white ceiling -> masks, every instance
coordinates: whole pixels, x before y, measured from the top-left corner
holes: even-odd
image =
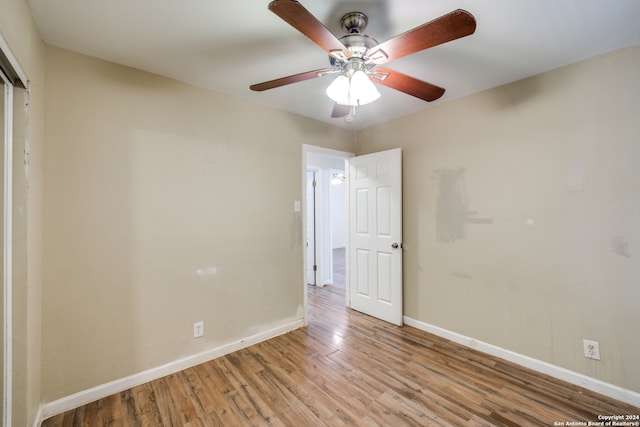
[[[439,100],[429,103],[385,87],[379,87],[382,97],[374,103],[358,108],[354,122],[330,118],[333,103],[323,92],[334,76],[328,76],[262,92],[249,91],[252,84],[328,66],[328,56],[317,46],[267,9],[268,0],[28,0],[38,28],[45,42],[95,57],[147,71],[350,129],[359,129],[412,113],[431,106],[622,48],[640,44],[640,0],[468,0],[454,1],[430,0],[301,0],[302,4],[338,37],[342,35],[338,20],[345,12],[360,11],[368,15],[370,24],[364,32],[381,42],[458,8],[471,12],[477,20],[477,30],[473,35],[387,63],[387,67],[445,88],[447,93]]]

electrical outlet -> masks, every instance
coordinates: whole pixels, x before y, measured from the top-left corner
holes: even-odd
[[[584,355],[587,359],[588,358],[596,360],[600,360],[600,358],[599,343],[594,341],[583,339],[583,343]]]
[[[204,323],[205,322],[201,321],[193,324],[193,338],[203,337],[204,333]]]

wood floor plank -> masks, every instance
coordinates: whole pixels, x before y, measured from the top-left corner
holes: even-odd
[[[181,409],[175,405],[165,377],[151,382],[150,384],[153,390],[157,400],[161,425],[168,426],[172,426],[174,425],[178,426],[182,424],[181,413],[180,415]]]
[[[308,288],[309,326],[284,335],[52,417],[43,422],[42,427],[167,426],[199,427],[222,426],[311,426],[315,427],[358,426],[551,426],[555,422],[596,422],[598,414],[640,414],[639,409],[410,327],[398,327],[345,308],[344,288],[327,286]]]
[[[112,395],[97,401],[98,413],[94,421],[88,416],[85,424],[89,426],[90,422],[95,422],[95,425],[113,427],[125,425],[121,417],[121,400],[119,395]]]
[[[254,373],[261,371],[263,369],[254,369],[255,364],[250,361],[249,352],[245,351],[241,351],[232,354],[228,356],[229,361],[234,367],[233,375],[237,380],[237,391],[241,392],[256,413],[258,425],[284,426],[275,413],[273,409],[265,399],[265,397],[268,401],[268,395],[264,394],[264,390]]]
[[[125,391],[120,394],[122,405],[122,418],[128,420],[132,427],[139,427],[140,425],[136,416],[133,400],[132,393],[132,389],[130,389]]]
[[[274,408],[278,417],[287,425],[325,425],[321,420],[330,417],[330,412],[322,405],[310,405],[311,395],[314,391],[303,382],[295,382],[295,385],[288,381],[289,375],[278,376],[271,367],[258,372],[255,384],[259,391],[266,395],[270,405]]]

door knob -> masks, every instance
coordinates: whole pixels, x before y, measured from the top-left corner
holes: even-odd
[[[399,244],[395,242],[390,246],[394,249],[402,248],[402,244]]]

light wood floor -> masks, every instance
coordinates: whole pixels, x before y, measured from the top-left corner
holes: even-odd
[[[553,426],[554,422],[597,421],[597,415],[639,414],[640,410],[483,354],[409,327],[396,327],[344,308],[344,290],[329,286],[323,288],[309,287],[310,318],[309,326],[237,352],[109,397],[46,420],[42,426],[380,426]]]

